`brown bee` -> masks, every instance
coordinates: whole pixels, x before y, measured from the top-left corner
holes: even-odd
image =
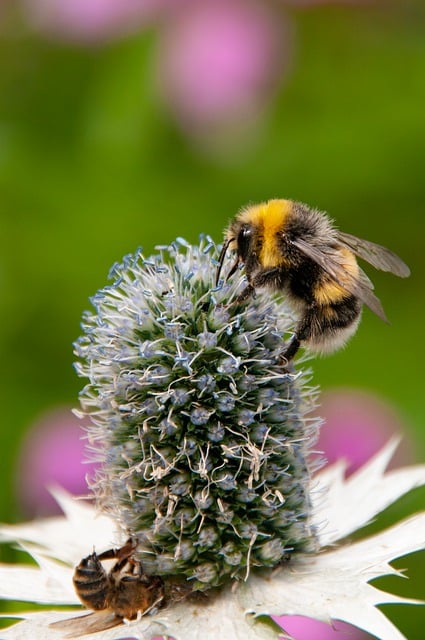
[[[52,627],[66,629],[72,632],[65,637],[69,638],[110,628],[119,624],[125,619],[131,620],[146,614],[161,604],[164,598],[164,585],[162,579],[158,576],[147,576],[143,571],[142,564],[132,556],[138,544],[130,538],[121,548],[108,550],[98,555],[96,551],[82,559],[75,569],[73,581],[76,592],[82,603],[89,609],[93,609],[94,613],[53,623]],[[108,574],[101,562],[116,558],[116,562]]]

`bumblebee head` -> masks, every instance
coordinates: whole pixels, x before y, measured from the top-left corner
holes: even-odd
[[[268,261],[279,261],[275,244],[275,239],[278,233],[283,235],[288,220],[293,210],[293,202],[289,200],[273,199],[265,202],[245,207],[239,212],[229,226],[219,258],[216,279],[217,286],[226,254],[229,247],[236,250],[236,259],[227,275],[226,280],[235,272],[240,262],[246,263],[247,259],[255,255],[259,259],[260,263],[264,262],[260,252],[264,251],[264,257]]]

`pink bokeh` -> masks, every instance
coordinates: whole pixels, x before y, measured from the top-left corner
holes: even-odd
[[[86,480],[86,474],[93,474],[95,465],[82,463],[86,457],[81,422],[66,408],[58,408],[47,413],[39,418],[30,428],[25,436],[17,463],[16,476],[16,487],[18,502],[24,515],[28,517],[44,516],[59,513],[60,509],[48,490],[48,486],[59,486],[64,488],[75,495],[86,495],[88,491]]]
[[[248,0],[207,0],[203,2],[191,4],[190,10],[177,12],[172,20],[165,24],[160,34],[157,65],[160,88],[166,102],[183,128],[192,133],[198,131],[204,132],[228,122],[238,123],[255,117],[268,101],[278,82],[282,81],[288,61],[289,37],[287,24],[266,5]]]
[[[28,19],[38,30],[57,39],[63,39],[83,43],[95,43],[119,37],[138,30],[150,23],[160,15],[161,11],[169,5],[172,0],[24,0]]]
[[[98,44],[133,33],[142,32],[145,27],[155,24],[157,41],[156,69],[158,90],[172,117],[188,136],[195,139],[214,138],[217,134],[236,139],[240,133],[254,132],[275,92],[285,79],[290,65],[292,46],[292,29],[286,14],[258,0],[22,0],[26,9],[25,14],[29,23],[41,33],[53,39],[86,45]]]
[[[296,640],[365,640],[372,639],[372,636],[348,624],[338,621],[329,624],[305,617],[301,616],[284,616],[279,618],[275,618],[276,622],[291,636]]]
[[[405,435],[406,427],[401,417],[390,403],[367,391],[351,389],[336,389],[322,394],[318,412],[324,420],[317,448],[324,452],[327,462],[331,463],[343,458],[349,462],[348,471],[350,474],[364,464],[368,459],[379,451],[393,435]],[[399,466],[413,460],[408,440],[404,437],[392,461],[392,466]]]
[[[252,137],[261,129],[265,114],[277,90],[285,81],[292,61],[293,43],[292,24],[285,9],[287,5],[307,8],[309,4],[327,4],[321,0],[292,0],[285,2],[266,3],[261,0],[20,0],[24,7],[24,15],[35,30],[52,39],[83,45],[98,45],[131,34],[143,33],[144,28],[155,25],[157,51],[156,74],[159,93],[171,116],[189,138],[209,146],[226,147]],[[351,0],[334,0],[335,3],[351,2]],[[370,2],[370,0],[352,0],[354,2]]]

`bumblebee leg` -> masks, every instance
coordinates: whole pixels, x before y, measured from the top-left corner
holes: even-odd
[[[99,561],[107,560],[117,558],[119,553],[120,549],[117,549],[113,548],[108,550],[101,553],[101,554],[97,555],[97,557]]]
[[[258,287],[272,287],[281,288],[282,284],[282,270],[279,268],[272,268],[268,269],[265,269],[256,274],[251,280],[246,287],[235,300],[235,304],[239,304],[245,301],[252,296]]]
[[[244,302],[248,299],[253,295],[255,291],[255,287],[250,284],[248,284],[243,291],[239,294],[234,302],[232,302],[232,305],[236,304],[240,304]]]
[[[288,346],[284,352],[280,356],[280,360],[282,364],[286,366],[294,357],[298,351],[301,345],[301,342],[295,333]]]
[[[294,357],[301,346],[302,342],[310,338],[312,333],[312,329],[314,322],[317,322],[317,310],[315,307],[311,307],[297,325],[294,334],[285,351],[280,356],[283,364],[288,364]]]
[[[142,563],[138,560],[133,559],[135,558],[130,558],[128,561],[128,575],[133,579],[137,579],[138,581],[149,580],[152,579],[145,574]]]
[[[100,562],[101,561],[116,558],[120,560],[124,560],[128,559],[136,548],[137,544],[132,538],[129,538],[125,544],[121,547],[116,549],[117,548],[110,549],[96,556]]]
[[[274,267],[261,270],[251,279],[251,285],[254,289],[260,287],[269,287],[281,289],[284,279],[282,269]]]
[[[121,548],[108,550],[96,557],[100,561],[117,558],[117,561],[112,568],[110,574],[111,576],[118,575],[126,565],[138,561],[133,561],[131,557],[137,546],[137,541],[130,537],[125,544]]]

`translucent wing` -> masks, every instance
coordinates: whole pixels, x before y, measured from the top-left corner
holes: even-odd
[[[350,234],[338,232],[338,240],[344,245],[354,252],[358,256],[369,263],[376,268],[383,271],[390,272],[400,277],[408,277],[410,274],[410,269],[397,255],[385,247],[356,237]]]
[[[360,269],[358,277],[355,277],[348,272],[344,264],[343,257],[338,254],[338,252],[327,247],[320,248],[300,238],[296,238],[292,242],[303,254],[311,259],[323,269],[335,282],[349,293],[353,295],[366,305],[379,317],[384,321],[388,322],[384,311],[380,301],[373,293],[373,286],[371,282],[364,272]]]
[[[86,634],[94,633],[98,631],[103,631],[118,625],[122,623],[122,618],[115,615],[113,611],[109,609],[93,612],[88,614],[65,619],[54,622],[48,626],[60,630],[64,632],[63,638],[77,638]]]
[[[370,290],[374,290],[374,285],[373,283],[364,271],[359,267],[359,279],[363,282],[364,286],[370,289]]]

